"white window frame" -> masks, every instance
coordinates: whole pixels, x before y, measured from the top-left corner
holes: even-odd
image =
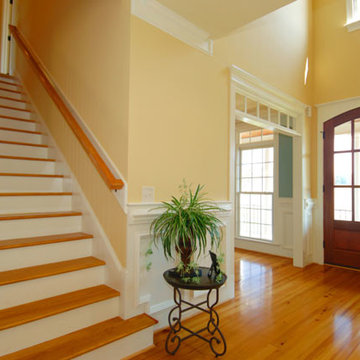
[[[274,140],[268,141],[262,141],[246,144],[238,144],[237,153],[238,160],[237,161],[238,167],[240,168],[236,170],[239,171],[239,177],[238,181],[242,182],[241,181],[241,158],[240,154],[241,150],[251,149],[266,148],[272,147],[274,149],[273,166],[273,183],[272,202],[272,240],[262,239],[263,238],[244,237],[240,235],[240,221],[239,217],[240,211],[240,204],[239,195],[241,192],[241,184],[235,186],[239,188],[239,191],[236,191],[236,221],[235,219],[236,238],[241,239],[257,242],[271,243],[276,244],[275,234],[274,229],[274,204],[275,196],[277,196],[276,191],[277,176],[274,174],[277,168],[276,159],[275,138],[278,134],[274,133]],[[238,138],[239,133],[237,133]]]
[[[346,0],[347,4],[347,21],[345,25],[347,28],[348,32],[354,31],[360,29],[360,0]]]

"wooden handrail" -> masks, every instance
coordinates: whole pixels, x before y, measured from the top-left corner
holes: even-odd
[[[115,190],[123,188],[124,184],[122,180],[115,177],[98,152],[86,134],[80,126],[77,121],[57,90],[54,82],[36,55],[28,44],[23,36],[16,26],[10,25],[9,26],[10,31],[17,43],[17,44],[35,71],[44,87],[59,110],[62,114],[84,149],[109,188]]]

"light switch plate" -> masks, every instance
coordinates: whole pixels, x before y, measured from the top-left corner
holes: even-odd
[[[151,186],[143,186],[142,189],[142,202],[154,202],[155,200],[155,188]]]

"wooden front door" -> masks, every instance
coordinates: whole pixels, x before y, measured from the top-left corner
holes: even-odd
[[[356,108],[327,121],[324,125],[324,236],[325,258],[326,263],[346,266],[360,268],[360,108]]]

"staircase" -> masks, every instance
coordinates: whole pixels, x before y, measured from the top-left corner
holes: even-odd
[[[93,236],[82,231],[82,212],[72,210],[72,193],[63,191],[64,176],[56,173],[56,161],[48,157],[49,147],[43,142],[47,139],[40,131],[35,116],[19,82],[13,77],[1,75],[0,80],[0,360],[30,359],[45,360],[81,359],[118,360],[151,345],[155,320],[145,314],[126,320],[119,318],[119,292],[104,284],[107,269],[105,262],[92,256]]]

